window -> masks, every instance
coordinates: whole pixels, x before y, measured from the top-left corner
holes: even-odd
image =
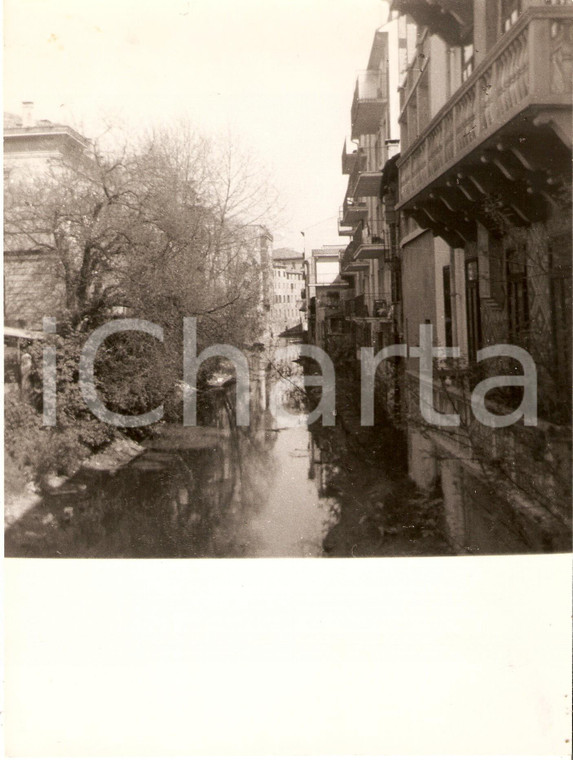
[[[515,342],[522,342],[529,328],[529,307],[528,296],[527,267],[525,261],[525,248],[521,246],[516,249],[510,249],[506,251],[506,271],[509,338]]]
[[[473,71],[474,67],[474,47],[472,43],[463,47],[462,48],[462,81],[466,81],[469,77]]]
[[[471,259],[466,262],[466,298],[467,320],[468,342],[468,357],[470,361],[475,361],[477,352],[481,347],[481,320],[479,290],[479,280],[478,259]]]
[[[506,33],[517,21],[522,11],[522,4],[521,0],[501,0],[500,18],[501,30],[502,34]]]
[[[401,263],[399,259],[395,258],[392,263],[391,279],[392,297],[392,303],[400,303],[402,299],[401,296],[402,289],[401,278]]]
[[[443,269],[443,286],[444,308],[445,334],[446,346],[450,347],[453,346],[452,315],[450,266],[445,266]]]

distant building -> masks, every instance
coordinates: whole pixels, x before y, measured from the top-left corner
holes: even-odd
[[[33,116],[33,103],[24,103],[21,117],[11,113],[4,113],[4,182],[8,184],[22,180],[35,180],[50,168],[67,161],[71,163],[84,159],[91,142],[68,125],[56,124],[46,120],[35,120]]]
[[[71,127],[42,120],[33,120],[33,103],[24,103],[22,115],[4,113],[4,180],[6,197],[22,183],[28,183],[49,181],[50,172],[57,171],[59,166],[86,161],[90,142]],[[29,237],[18,233],[17,229],[6,224],[4,232],[4,323],[13,327],[36,329],[41,328],[43,316],[54,315],[61,305],[64,294],[62,274],[58,260],[39,247],[34,247]],[[37,239],[41,239],[42,231],[38,230]]]
[[[326,245],[318,249],[313,249],[307,263],[308,334],[310,342],[314,343],[326,350],[333,349],[333,342],[345,334],[344,317],[347,297],[351,295],[347,281],[340,277],[341,263],[342,256],[345,249],[337,245]]]
[[[282,264],[289,269],[300,271],[304,271],[304,253],[288,248],[281,248],[273,250],[273,263]]]
[[[294,332],[298,329],[302,333],[306,328],[304,315],[305,287],[304,254],[290,249],[283,248],[273,251],[272,255],[273,267],[273,290],[272,323],[274,336],[279,336],[283,333]]]
[[[252,264],[252,276],[257,278],[258,288],[258,300],[256,311],[260,325],[260,333],[257,341],[266,346],[270,344],[272,336],[272,316],[274,284],[272,250],[273,244],[273,236],[266,226],[259,224],[245,226],[240,240],[243,248],[241,255]]]

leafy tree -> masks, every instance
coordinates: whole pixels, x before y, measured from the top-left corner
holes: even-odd
[[[53,266],[64,295],[58,316],[59,332],[77,352],[81,337],[110,318],[123,315],[152,321],[164,327],[164,344],[140,333],[121,333],[107,340],[97,359],[102,394],[111,407],[126,413],[139,413],[174,394],[182,373],[182,317],[197,317],[199,349],[218,341],[240,346],[254,342],[261,333],[264,314],[261,309],[263,271],[256,240],[263,220],[271,223],[276,210],[276,195],[252,158],[233,143],[205,139],[186,124],[155,129],[122,145],[104,149],[104,140],[93,144],[90,155],[59,161],[34,180],[7,186],[5,209],[5,233],[13,246],[45,252],[47,266]],[[69,379],[70,390],[78,378],[72,374]]]

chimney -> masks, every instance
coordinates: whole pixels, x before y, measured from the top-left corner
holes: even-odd
[[[33,127],[33,119],[34,103],[31,101],[22,101],[22,127]]]

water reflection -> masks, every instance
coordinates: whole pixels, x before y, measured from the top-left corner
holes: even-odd
[[[190,429],[166,430],[161,438],[150,443],[144,453],[115,473],[82,470],[61,491],[51,495],[7,531],[5,547],[7,556],[139,557],[314,557],[322,555],[322,540],[336,518],[337,502],[326,494],[323,477],[316,477],[322,465],[308,429],[302,427],[277,431],[266,428],[248,434],[236,430],[202,435]]]
[[[316,481],[308,477],[312,471],[312,456],[311,435],[306,428],[292,428],[278,432],[272,446],[267,451],[266,462],[258,458],[248,458],[243,480],[252,489],[240,503],[243,509],[238,511],[244,518],[239,527],[237,536],[238,544],[247,556],[288,557],[314,557],[322,555],[322,541],[335,516],[337,504],[335,500],[320,495]],[[232,556],[231,551],[227,551],[225,556]]]

